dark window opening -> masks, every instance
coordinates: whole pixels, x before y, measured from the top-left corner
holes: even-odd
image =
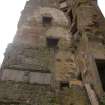
[[[57,47],[59,39],[57,38],[47,38],[47,46],[50,47]]]
[[[96,59],[96,63],[98,71],[100,78],[103,88],[104,92],[105,90],[105,60],[103,59]]]
[[[71,24],[73,22],[73,18],[72,9],[68,14],[70,21]]]
[[[60,90],[62,90],[66,88],[69,88],[69,82],[67,81],[62,81],[64,82],[60,82]]]
[[[81,73],[79,73],[78,78],[78,80],[82,81],[82,77]]]
[[[52,17],[48,16],[43,16],[42,21],[43,21],[43,25],[46,26],[47,25],[51,25],[52,21]]]

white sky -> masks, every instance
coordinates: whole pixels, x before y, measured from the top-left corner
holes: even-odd
[[[12,42],[12,41],[17,29],[17,25],[20,15],[21,12],[24,7],[25,3],[27,0],[0,0],[0,65],[3,59],[3,54],[5,51],[6,46],[7,48],[8,43]],[[99,4],[100,7],[105,17],[105,0],[98,0]]]

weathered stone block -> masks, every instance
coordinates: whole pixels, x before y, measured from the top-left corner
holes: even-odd
[[[31,72],[30,75],[30,83],[44,84],[51,84],[51,81],[52,77],[51,73],[43,73],[33,72],[35,73]]]
[[[6,70],[3,70],[1,79],[7,81],[5,80],[10,81],[8,80],[19,82],[25,81],[23,79],[24,75],[24,71],[20,71],[16,70],[4,69]]]

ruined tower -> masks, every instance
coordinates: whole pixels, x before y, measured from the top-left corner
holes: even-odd
[[[18,29],[14,38],[13,42],[9,44],[6,50],[4,60],[0,72],[0,105],[92,105],[95,101],[95,105],[99,105],[100,98],[104,95],[105,87],[105,76],[104,78],[105,72],[105,20],[100,10],[97,5],[97,1],[95,0],[28,0],[22,13],[18,25]]]

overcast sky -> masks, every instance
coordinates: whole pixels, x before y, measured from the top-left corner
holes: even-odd
[[[24,7],[25,3],[27,0],[0,0],[0,63],[2,62],[3,58],[3,54],[5,51],[5,49],[8,44],[8,43],[12,42],[12,41],[17,29],[17,25],[20,15],[21,12]],[[99,4],[100,7],[105,17],[105,0],[98,0]]]

